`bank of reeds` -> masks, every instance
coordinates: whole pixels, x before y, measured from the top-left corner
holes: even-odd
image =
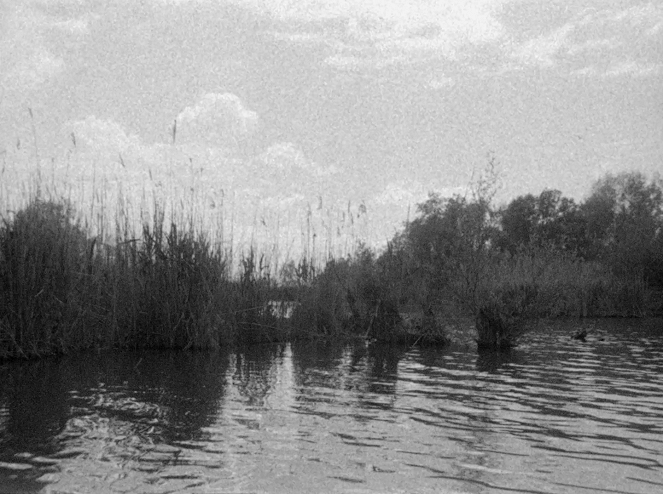
[[[526,251],[499,260],[488,272],[488,288],[502,284],[511,285],[532,285],[536,291],[536,296],[532,303],[531,310],[536,317],[641,317],[648,313],[648,295],[646,285],[642,277],[635,274],[629,278],[615,276],[609,268],[597,262],[588,262],[570,254],[538,249]]]
[[[388,267],[377,262],[372,252],[360,246],[354,255],[342,260],[330,259],[322,272],[312,280],[302,293],[300,304],[293,317],[294,328],[305,329],[312,334],[325,337],[363,339],[370,342],[401,343],[424,345],[445,345],[449,340],[430,306],[413,313],[407,305],[403,292],[407,287],[395,280]]]
[[[516,345],[519,338],[540,318],[578,317],[641,317],[648,314],[649,292],[642,278],[635,275],[630,278],[617,277],[606,267],[596,262],[588,262],[566,253],[536,249],[527,249],[516,254],[497,258],[485,266],[474,296],[474,311],[478,336],[477,341],[480,347],[504,348]]]
[[[192,228],[181,228],[166,219],[157,206],[152,220],[144,224],[140,235],[136,236],[128,229],[119,229],[115,245],[104,245],[88,234],[66,202],[45,201],[37,198],[0,226],[0,357],[25,357],[40,356],[93,347],[172,348],[215,348],[221,345],[251,341],[270,341],[287,336],[285,325],[269,308],[268,302],[274,294],[274,285],[269,276],[264,257],[259,257],[250,249],[242,259],[240,276],[233,278],[229,275],[229,256],[220,246],[211,244],[203,233]]]
[[[291,266],[288,284],[273,279],[268,259],[250,247],[240,258],[239,273],[232,274],[232,253],[207,238],[202,228],[193,221],[168,217],[158,203],[153,205],[139,232],[134,232],[127,222],[117,221],[115,241],[107,245],[83,225],[65,200],[43,200],[38,196],[0,224],[0,358],[44,356],[87,348],[139,348],[210,349],[225,345],[309,338],[349,338],[417,344],[446,344],[447,338],[443,307],[454,303],[475,317],[479,347],[502,348],[514,346],[522,334],[541,317],[594,317],[647,315],[649,293],[641,277],[618,278],[606,267],[562,253],[542,250],[523,250],[515,255],[488,257],[462,271],[452,271],[428,278],[449,280],[445,289],[427,293],[421,276],[403,276],[403,267],[392,259],[382,262],[369,250],[360,248],[354,255],[344,259],[329,259],[324,269],[317,271],[306,256]],[[276,301],[286,301],[292,308],[292,317],[281,317]],[[455,294],[455,300],[442,300],[442,291]]]

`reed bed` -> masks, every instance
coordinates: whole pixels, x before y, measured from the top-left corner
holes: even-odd
[[[150,172],[143,188],[125,187],[119,175],[83,176],[78,189],[38,173],[9,192],[5,180],[1,195],[0,256],[0,358],[29,358],[93,348],[213,349],[225,345],[317,338],[359,338],[376,341],[439,345],[448,343],[448,329],[459,314],[475,317],[478,347],[509,348],[541,317],[643,316],[648,313],[650,293],[642,277],[617,277],[605,266],[552,250],[528,248],[509,256],[486,251],[447,263],[444,272],[412,271],[397,253],[378,256],[358,242],[351,205],[342,213],[306,206],[295,221],[283,221],[267,212],[254,213],[252,231],[240,233],[236,212],[223,193],[212,197],[201,172],[191,170],[187,184],[162,182]]]
[[[238,281],[229,276],[227,253],[211,244],[202,233],[189,229],[180,230],[175,223],[168,223],[157,208],[152,224],[146,223],[139,239],[124,233],[114,246],[100,244],[76,221],[70,208],[65,204],[36,199],[0,228],[0,274],[3,305],[0,309],[0,355],[4,357],[22,357],[39,356],[93,347],[174,348],[213,348],[245,337],[256,326],[270,327],[274,320],[263,308],[270,295],[270,280],[255,271],[253,257],[244,258],[245,271]]]
[[[540,249],[528,249],[515,254],[496,259],[487,265],[476,290],[474,310],[478,337],[477,341],[480,347],[505,348],[515,346],[519,338],[541,318],[578,317],[641,317],[649,314],[649,290],[641,276],[617,277],[607,267],[595,262],[587,262],[571,254]]]
[[[528,287],[533,295],[528,300],[530,313],[537,317],[641,317],[647,313],[648,302],[646,285],[641,276],[617,277],[608,267],[597,262],[589,262],[567,253],[536,249],[506,257],[494,263],[488,270],[482,291],[494,291],[501,288]]]
[[[3,176],[12,178],[0,186],[0,302],[0,358],[43,356],[94,347],[208,349],[226,345],[281,340],[293,337],[290,309],[286,317],[277,307],[283,301],[296,305],[304,280],[310,280],[320,263],[339,251],[338,239],[347,242],[347,229],[333,223],[335,212],[306,208],[291,224],[255,211],[250,234],[241,229],[232,207],[221,195],[210,207],[210,196],[197,191],[205,189],[201,176],[178,189],[178,181],[164,182],[150,172],[141,190],[108,173],[87,173],[79,183],[63,180],[57,173],[45,174],[40,167],[30,175],[17,168],[2,167]],[[305,224],[298,236],[289,232],[298,221]],[[289,236],[301,239],[302,246],[288,240]],[[340,233],[326,238],[321,233],[333,231]],[[277,229],[270,239],[270,223]],[[321,232],[320,219],[328,221]]]
[[[339,260],[333,259],[328,262],[322,272],[314,278],[302,293],[299,309],[294,314],[295,328],[307,328],[316,335],[338,338],[359,338],[370,342],[403,343],[423,345],[443,345],[449,342],[445,329],[431,307],[409,307],[404,292],[410,288],[395,279],[388,266],[376,261],[374,253],[360,245],[354,255]]]

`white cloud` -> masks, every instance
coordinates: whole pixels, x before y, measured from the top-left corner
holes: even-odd
[[[659,63],[648,63],[632,61],[622,61],[613,63],[607,66],[590,65],[576,70],[572,72],[573,75],[589,77],[602,77],[606,78],[629,77],[644,77],[655,76],[663,73],[663,64]]]
[[[392,65],[410,60],[402,55],[380,56],[376,54],[349,55],[339,54],[335,54],[328,57],[323,60],[324,64],[340,70],[353,71],[359,71],[367,69],[378,69],[387,67]]]
[[[578,43],[573,45],[568,48],[567,53],[570,55],[576,55],[585,52],[594,52],[598,50],[613,50],[624,44],[620,41],[619,41],[613,37],[612,38],[594,39],[590,39],[582,43]]]
[[[514,58],[525,64],[531,65],[532,64],[546,66],[550,66],[554,65],[554,59],[563,46],[568,43],[568,36],[574,28],[574,24],[568,23],[549,34],[532,39],[524,43],[516,49],[512,56]]]
[[[633,26],[637,26],[650,24],[654,21],[663,19],[663,9],[660,4],[656,5],[650,2],[650,3],[630,7],[621,11],[616,12],[608,18],[609,20],[615,23],[621,24],[628,23]]]
[[[432,78],[427,85],[432,89],[447,89],[454,86],[456,83],[456,81],[450,77],[443,76]]]
[[[216,93],[207,93],[195,106],[185,108],[177,117],[176,142],[181,143],[199,142],[209,145],[221,147],[236,145],[238,141],[248,137],[255,132],[258,124],[258,116],[254,111],[248,110],[237,96],[229,93],[220,94]]]
[[[65,64],[62,58],[56,56],[44,49],[38,49],[14,66],[7,74],[3,86],[16,90],[34,89],[60,74],[65,69]]]
[[[563,61],[576,66],[581,63],[584,67],[573,70],[574,74],[592,75],[601,74],[616,75],[627,73],[646,75],[655,72],[651,67],[647,68],[641,66],[636,69],[628,59],[660,56],[660,50],[647,43],[645,35],[654,36],[661,30],[656,26],[663,25],[663,7],[650,3],[623,9],[586,9],[575,15],[563,25],[556,28],[550,33],[527,40],[513,49],[511,57],[523,66],[534,65],[545,67],[553,67]],[[605,65],[608,58],[612,62],[618,57],[626,60],[606,72],[595,68]]]
[[[312,164],[306,158],[302,150],[292,143],[286,142],[280,142],[272,145],[263,153],[259,157],[260,161],[273,170],[290,171],[294,168],[304,169],[308,169],[312,168]]]
[[[663,20],[663,5],[651,3],[633,6],[620,10],[607,8],[601,9],[585,9],[578,17],[578,25],[585,26],[605,26],[614,25],[624,29],[642,26],[655,25]]]
[[[287,142],[279,142],[271,145],[261,154],[258,157],[258,161],[264,166],[263,171],[274,174],[280,178],[286,178],[290,181],[295,175],[288,176],[288,174],[305,174],[299,177],[295,177],[295,182],[304,177],[317,178],[322,178],[339,173],[338,169],[333,166],[324,167],[308,159],[303,151],[298,146],[293,143]]]
[[[497,41],[504,35],[504,29],[494,14],[495,9],[507,0],[425,0],[416,2],[397,0],[344,0],[321,2],[317,0],[301,0],[294,2],[285,2],[278,0],[234,0],[240,3],[268,12],[282,21],[293,21],[300,26],[304,23],[314,23],[318,26],[326,20],[334,20],[345,22],[345,28],[323,28],[323,33],[310,34],[298,31],[287,34],[279,33],[274,36],[299,42],[324,43],[338,52],[325,60],[327,64],[343,68],[362,68],[385,59],[399,62],[418,61],[432,57],[455,58],[458,49],[468,44],[479,44]],[[349,49],[361,52],[364,57],[345,53]]]
[[[87,15],[71,18],[47,14],[47,9],[40,8],[45,2],[20,1],[0,8],[0,81],[5,88],[20,95],[38,88],[49,82],[64,71],[66,67],[65,61],[56,51],[53,37],[60,37],[64,34],[84,35],[88,33],[90,20],[97,18],[92,15]]]
[[[596,66],[595,66],[589,65],[591,66],[586,66],[579,69],[577,69],[571,72],[572,75],[579,76],[587,77],[591,76],[595,76],[600,74],[600,72]]]
[[[663,31],[663,21],[659,22],[646,31],[646,34],[650,36],[656,36]]]
[[[66,127],[67,132],[70,132],[71,138],[77,152],[90,158],[96,163],[120,162],[120,155],[123,160],[134,161],[140,158],[143,153],[143,144],[137,136],[128,134],[122,126],[113,120],[100,119],[93,115],[83,120],[70,122]]]
[[[388,184],[382,192],[375,197],[374,201],[379,205],[412,205],[425,199],[427,192],[422,184],[407,183],[403,181],[393,182]]]
[[[435,187],[435,184],[424,184],[420,182],[411,180],[400,180],[389,183],[380,194],[376,195],[371,202],[373,202],[380,206],[386,206],[395,205],[407,207],[408,205],[412,206],[414,212],[414,206],[425,201],[432,190],[444,197],[450,198],[456,195],[465,195],[468,191],[468,187]]]
[[[659,74],[663,72],[663,64],[651,63],[640,63],[633,61],[626,61],[624,62],[616,63],[606,70],[604,74],[607,77],[617,77],[629,75],[636,77],[644,77]]]
[[[65,20],[54,20],[50,21],[46,24],[47,26],[70,34],[79,35],[84,35],[89,33],[89,30],[91,21],[98,19],[98,16],[89,15]]]

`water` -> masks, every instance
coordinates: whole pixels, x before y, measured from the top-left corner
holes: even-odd
[[[663,320],[544,323],[509,354],[479,353],[471,346],[455,346],[442,350],[317,343],[253,347],[240,352],[198,353],[95,353],[37,362],[0,365],[0,493],[105,493],[344,492],[591,493],[663,493]],[[569,338],[582,323],[593,327],[585,343]]]

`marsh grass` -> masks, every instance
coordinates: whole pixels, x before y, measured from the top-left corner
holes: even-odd
[[[169,348],[188,349],[216,348],[225,344],[283,339],[288,333],[283,319],[269,309],[268,301],[277,296],[266,259],[251,249],[242,257],[240,275],[232,278],[229,273],[229,255],[221,246],[213,244],[191,224],[183,229],[167,219],[162,209],[156,206],[151,221],[144,222],[140,235],[135,235],[128,225],[119,223],[115,245],[102,244],[83,227],[68,203],[36,198],[0,226],[0,288],[2,299],[0,310],[0,357],[34,357],[93,347]]]
[[[372,252],[360,245],[354,255],[339,260],[333,259],[328,261],[323,271],[317,275],[302,293],[299,307],[294,311],[295,328],[304,328],[320,337],[335,338],[352,338],[389,343],[403,343],[423,345],[442,345],[448,342],[444,328],[430,306],[419,318],[418,307],[414,312],[402,303],[404,285],[395,281],[387,266],[377,263]]]
[[[519,338],[541,318],[578,317],[642,317],[649,313],[649,292],[642,276],[618,277],[606,267],[596,262],[588,262],[566,253],[540,249],[525,249],[516,254],[497,259],[487,265],[476,291],[474,310],[477,333],[477,341],[480,347],[505,348],[515,346]]]
[[[350,203],[342,215],[333,210],[307,207],[283,224],[275,212],[254,212],[253,229],[247,234],[237,215],[250,216],[251,204],[238,210],[222,189],[215,189],[209,175],[191,161],[180,172],[187,177],[165,176],[163,171],[176,169],[173,163],[161,170],[145,170],[129,162],[70,166],[69,157],[76,157],[76,148],[66,158],[66,171],[53,162],[47,174],[48,165],[15,152],[13,167],[8,165],[6,154],[0,172],[0,349],[0,358],[42,356],[93,347],[171,348],[198,349],[315,335],[307,330],[293,330],[295,318],[278,311],[280,301],[299,307],[303,291],[314,278],[321,262],[330,257],[355,229]],[[283,283],[285,267],[294,267],[290,283]],[[301,235],[291,233],[304,213]],[[302,238],[302,248],[289,237]],[[289,256],[300,256],[296,265]],[[326,228],[319,229],[321,217]]]
[[[272,248],[257,247],[254,236],[246,248],[239,248],[222,201],[213,218],[208,217],[192,182],[187,197],[169,196],[152,182],[153,190],[143,190],[139,199],[120,188],[112,193],[110,181],[84,183],[92,197],[83,213],[74,207],[75,191],[46,183],[42,175],[20,187],[21,203],[12,205],[4,188],[0,233],[0,358],[45,356],[87,348],[138,348],[211,349],[226,345],[318,338],[358,338],[375,341],[438,345],[448,343],[449,327],[470,314],[475,320],[479,347],[502,348],[515,346],[520,338],[540,317],[646,316],[652,299],[642,276],[619,277],[599,263],[587,262],[560,251],[528,248],[511,255],[483,254],[457,260],[450,272],[408,273],[405,261],[395,254],[378,257],[353,239],[345,254],[333,256],[334,238],[330,225],[323,249],[316,248],[311,207],[307,211],[301,236],[306,242],[296,261],[284,256],[276,238]],[[277,308],[285,302],[293,309],[288,318]]]
[[[508,257],[497,264],[489,277],[495,285],[497,279],[508,284],[531,285],[535,290],[536,296],[532,301],[531,312],[538,317],[641,317],[648,312],[648,297],[647,288],[642,276],[635,274],[627,277],[617,276],[607,267],[597,262],[585,261],[571,254],[537,249],[527,251]]]
[[[82,329],[88,316],[86,299],[93,295],[94,275],[94,241],[89,240],[80,226],[71,220],[71,210],[67,205],[37,200],[18,212],[12,222],[5,221],[0,229],[0,289],[2,293],[2,306],[0,314],[0,342],[1,354],[28,356],[45,354],[69,346],[72,342],[84,339],[85,335]]]

